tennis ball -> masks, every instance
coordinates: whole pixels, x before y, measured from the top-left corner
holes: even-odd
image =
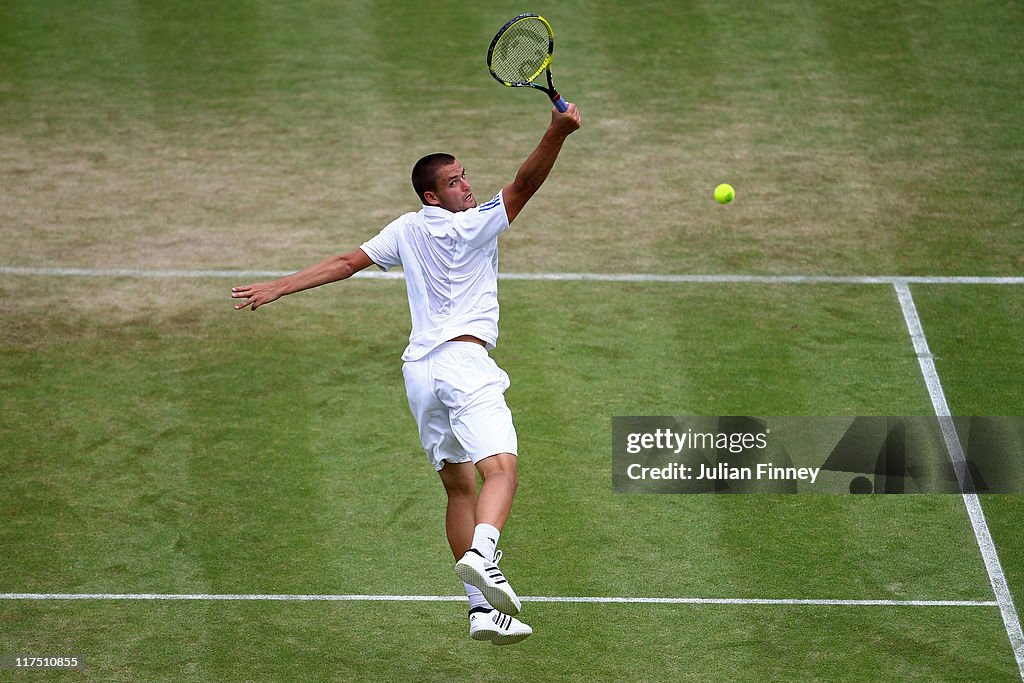
[[[714,197],[717,202],[724,205],[729,203],[735,198],[735,190],[731,185],[723,183],[717,186],[714,191]]]

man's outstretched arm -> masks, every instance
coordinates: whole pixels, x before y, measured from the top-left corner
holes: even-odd
[[[271,303],[283,296],[345,279],[374,263],[360,248],[350,253],[334,256],[290,275],[268,282],[257,283],[231,288],[231,298],[245,300],[235,306],[236,311],[249,307],[254,310],[260,306]]]
[[[565,113],[559,113],[556,109],[552,109],[552,119],[539,144],[521,166],[514,180],[504,188],[502,193],[509,222],[511,223],[529,200],[538,190],[547,178],[559,154],[566,137],[580,127],[581,123],[580,113],[575,104],[570,103]]]

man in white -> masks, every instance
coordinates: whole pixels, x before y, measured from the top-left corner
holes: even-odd
[[[547,178],[567,136],[580,127],[580,113],[572,103],[564,114],[552,109],[551,122],[538,145],[520,167],[515,178],[488,202],[478,205],[461,163],[448,154],[432,154],[417,161],[411,179],[424,207],[418,212],[402,215],[355,251],[339,255],[277,280],[232,288],[231,297],[244,300],[234,308],[254,310],[289,294],[348,278],[373,264],[385,270],[398,265],[404,268],[412,325],[410,342],[402,357],[408,399],[426,454],[439,474],[447,494],[446,533],[470,602],[470,636],[500,645],[518,642],[533,633],[529,626],[514,618],[522,604],[496,564],[501,554],[496,548],[501,531],[508,517],[517,485],[517,438],[511,415],[503,397],[510,380],[488,355],[498,338],[497,240]],[[476,472],[484,480],[478,494]]]

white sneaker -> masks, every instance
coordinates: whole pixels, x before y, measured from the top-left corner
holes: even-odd
[[[521,602],[496,564],[501,559],[501,551],[497,551],[494,562],[486,560],[476,552],[471,550],[467,552],[455,565],[455,571],[461,580],[478,588],[490,605],[506,615],[517,615],[521,608]]]
[[[470,625],[470,637],[475,640],[491,642],[495,645],[507,645],[520,642],[532,634],[532,630],[530,626],[511,616],[501,613],[498,609],[493,609],[489,612],[475,612],[469,615]]]

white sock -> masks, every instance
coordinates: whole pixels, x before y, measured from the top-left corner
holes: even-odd
[[[465,591],[469,600],[469,606],[471,611],[477,608],[482,608],[489,611],[493,608],[484,597],[479,589],[472,585],[464,582]]]
[[[475,528],[473,541],[471,547],[478,552],[487,560],[493,561],[500,534],[499,530],[493,526],[488,524],[477,524]]]

